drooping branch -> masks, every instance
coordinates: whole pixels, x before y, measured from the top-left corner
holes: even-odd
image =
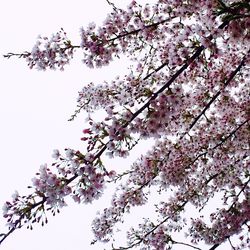
[[[26,58],[31,55],[31,53],[26,51],[27,52],[19,53],[11,53],[11,52],[4,55],[2,56],[8,59],[14,56],[21,58]]]
[[[219,244],[215,244],[208,250],[214,250],[219,246],[221,245]]]
[[[100,41],[99,44],[100,45],[105,45],[125,37],[128,36],[133,35],[137,35],[137,34],[145,29],[149,29],[156,28],[160,25],[165,23],[168,22],[174,18],[175,17],[167,19],[154,23],[147,25],[146,25],[142,28],[133,30],[128,32],[122,32],[118,34],[119,35],[114,34],[114,37],[109,39]],[[31,56],[31,52],[28,52],[26,51],[22,53],[13,53],[11,52],[4,55],[3,56],[3,57],[8,59],[12,57],[25,58],[29,58],[27,57]],[[82,47],[78,45],[72,45],[69,40],[65,45],[66,46],[61,48],[56,52],[65,52],[68,50],[78,49]]]
[[[28,52],[26,51],[22,53],[8,53],[2,56],[8,59],[14,56],[18,57],[19,58],[28,58],[31,54],[31,52]],[[71,45],[71,43],[67,42],[69,43],[65,44],[65,47],[60,48],[58,51],[58,52],[63,53],[67,51],[68,50],[72,50],[80,48],[80,46],[78,45]]]

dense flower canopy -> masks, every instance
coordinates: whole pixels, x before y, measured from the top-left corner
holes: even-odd
[[[250,158],[249,154],[250,138],[250,81],[249,72],[250,54],[250,1],[239,1],[205,0],[199,1],[159,0],[152,4],[139,5],[136,1],[132,1],[126,9],[121,9],[110,3],[114,9],[106,18],[101,27],[96,27],[95,23],[90,23],[88,27],[80,29],[81,45],[75,45],[68,39],[65,31],[61,30],[50,37],[40,37],[31,52],[20,54],[8,53],[6,57],[17,55],[26,59],[30,68],[36,68],[40,70],[53,69],[63,69],[78,50],[82,53],[83,63],[89,67],[103,67],[122,55],[126,55],[131,61],[131,70],[128,75],[118,77],[111,82],[105,82],[101,84],[89,83],[79,92],[77,110],[72,119],[81,111],[89,114],[88,124],[83,130],[82,140],[87,143],[86,152],[66,148],[64,154],[56,149],[53,153],[55,164],[41,166],[30,187],[34,192],[25,197],[15,193],[12,200],[5,203],[3,210],[9,226],[9,232],[2,235],[1,242],[16,229],[26,224],[30,229],[35,222],[43,224],[47,222],[46,214],[49,210],[54,214],[66,204],[65,197],[70,196],[78,203],[88,203],[100,197],[108,183],[114,182],[118,185],[110,205],[93,222],[93,230],[96,241],[107,242],[112,238],[116,224],[122,221],[125,213],[133,212],[133,206],[144,206],[151,199],[150,190],[155,189],[162,193],[162,200],[155,204],[157,220],[146,219],[136,228],[132,228],[127,234],[128,245],[117,249],[127,249],[139,247],[143,249],[169,249],[176,244],[200,249],[198,243],[203,241],[213,250],[227,240],[231,243],[231,236],[238,235],[240,242],[234,249],[243,249],[250,248],[249,226],[250,214]],[[110,157],[126,157],[140,141],[150,138],[155,139],[155,143],[149,151],[137,159],[130,168],[121,173],[104,165],[102,159],[104,153]],[[204,215],[203,211],[218,194],[220,202],[212,213]],[[179,242],[172,237],[177,230],[185,232],[189,243]],[[99,109],[103,109],[106,115],[102,122],[93,120],[92,113]],[[199,212],[199,216],[187,218],[185,214],[188,204]]]

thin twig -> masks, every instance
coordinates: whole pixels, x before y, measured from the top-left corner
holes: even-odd
[[[250,178],[249,177],[248,181],[245,182],[243,186],[239,192],[236,196],[237,199],[233,202],[227,211],[230,211],[236,203],[238,199],[242,192],[243,192],[250,182]]]
[[[228,237],[228,240],[233,250],[237,250],[236,249],[233,245],[231,241],[230,237]]]
[[[213,245],[209,250],[213,250],[217,248],[220,244],[216,243],[218,244]]]
[[[193,246],[193,245],[182,242],[173,241],[172,240],[173,244],[177,244],[187,246],[198,250],[202,250],[203,249]]]

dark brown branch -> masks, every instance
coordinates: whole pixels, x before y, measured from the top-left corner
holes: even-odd
[[[216,244],[212,246],[209,250],[213,250],[217,248],[220,244]]]
[[[187,246],[198,250],[202,250],[202,249],[189,244],[183,242],[179,242],[172,240],[173,244],[177,244]]]
[[[118,9],[113,2],[112,2],[108,0],[105,1],[109,4],[108,5],[112,6],[113,9],[116,13],[118,10]]]
[[[131,35],[133,35],[137,34],[143,30],[144,29],[154,28],[161,24],[165,23],[169,21],[175,17],[171,17],[173,18],[166,19],[156,23],[153,23],[149,25],[145,25],[145,26],[142,30],[141,28],[139,29],[134,30],[129,32],[119,33],[121,34],[117,35],[113,38],[109,39],[105,41],[102,41],[102,43],[111,42],[118,39]]]
[[[16,56],[20,58],[26,58],[30,56],[31,54],[31,53],[26,51],[26,52],[18,54],[19,53],[8,53],[5,55],[3,55],[3,57],[8,59],[13,56]],[[79,45],[75,45],[67,44],[67,46],[59,49],[58,48],[57,52],[63,52],[63,53],[68,50],[71,50],[76,49],[81,47]]]
[[[194,120],[191,124],[189,128],[189,132],[190,131],[200,118],[201,116],[205,114],[206,110],[208,110],[211,105],[217,98],[221,93],[223,91],[221,90],[215,94],[207,104],[202,111]],[[227,80],[224,84],[223,88],[225,88],[233,79],[236,75],[241,69],[243,67],[247,56],[245,55],[240,63],[236,69],[232,72]],[[249,52],[248,50],[247,55]]]
[[[204,46],[200,46],[196,51],[178,71],[171,77],[169,81],[160,88],[157,92],[153,93],[149,100],[139,109],[134,113],[130,120],[125,123],[122,127],[124,128],[128,126],[128,124],[132,121],[143,111],[147,108],[148,108],[152,101],[156,99],[160,93],[161,93],[169,87],[177,78],[181,73],[185,71],[188,67],[201,53],[204,49],[205,48]],[[150,76],[159,71],[167,65],[167,62],[164,63],[152,72],[143,79],[144,80],[148,79]]]
[[[8,59],[13,56],[16,56],[20,58],[25,58],[31,55],[31,53],[26,51],[26,52],[18,54],[19,53],[8,53],[5,55],[3,55],[3,57]]]
[[[236,196],[237,200],[234,201],[231,205],[227,211],[229,211],[233,208],[237,201],[242,192],[243,192],[250,182],[250,178],[249,177],[248,181],[246,181],[241,189]]]

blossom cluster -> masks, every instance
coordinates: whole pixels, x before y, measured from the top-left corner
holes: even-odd
[[[147,193],[143,192],[141,188],[134,190],[125,186],[120,187],[121,190],[117,190],[113,197],[111,202],[112,206],[109,208],[105,208],[102,214],[93,221],[92,228],[96,238],[100,241],[109,241],[110,237],[113,233],[113,228],[115,224],[121,220],[124,212],[129,212],[131,207],[136,206],[140,206],[146,203],[147,197],[146,199]],[[121,193],[118,191],[122,191]]]
[[[241,231],[242,226],[250,219],[250,206],[249,201],[245,200],[242,202],[237,204],[237,206],[233,206],[228,210],[222,209],[216,214],[211,214],[211,218],[212,222],[215,221],[210,228],[200,219],[193,220],[192,225],[190,232],[193,238],[193,241],[196,242],[202,239],[208,244],[215,243],[219,244],[224,241],[232,235],[237,234]]]
[[[33,179],[32,177],[32,185],[28,187],[35,190],[32,195],[20,196],[16,190],[12,197],[12,201],[7,201],[3,207],[3,216],[8,219],[8,224],[9,229],[21,227],[26,223],[30,223],[27,228],[33,228],[32,224],[36,222],[44,225],[47,221],[46,211],[50,209],[53,214],[60,211],[61,208],[67,205],[64,197],[71,196],[74,201],[78,203],[91,203],[94,199],[98,199],[104,190],[106,181],[106,177],[110,179],[115,174],[114,171],[110,172],[104,171],[100,163],[94,165],[95,158],[90,154],[83,155],[78,151],[70,149],[65,149],[65,157],[58,150],[54,150],[52,156],[57,161],[53,163],[50,168],[46,164],[41,166],[39,171]],[[34,218],[31,222],[31,218]]]
[[[73,46],[68,38],[67,39],[66,33],[62,28],[60,31],[52,35],[51,38],[39,36],[37,41],[31,52],[27,54],[26,59],[31,70],[35,65],[38,70],[46,70],[47,68],[52,69],[57,69],[64,70],[65,65],[69,63],[70,59],[73,58],[73,49],[79,46]]]

